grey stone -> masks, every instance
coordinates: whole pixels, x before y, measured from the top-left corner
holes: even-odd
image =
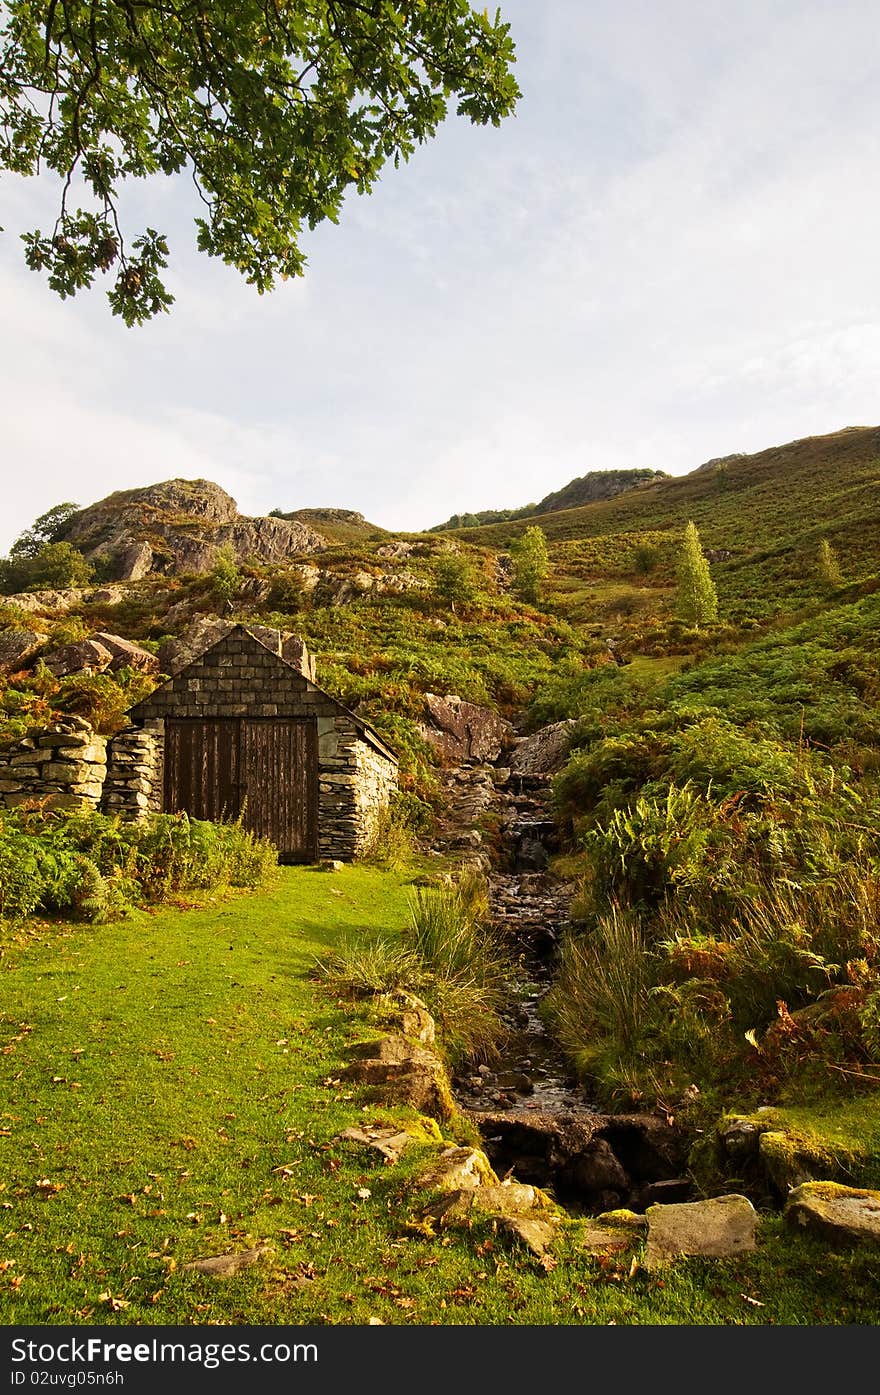
[[[756,1247],[757,1215],[751,1202],[745,1196],[731,1194],[702,1201],[667,1205],[653,1205],[647,1209],[648,1239],[644,1263],[647,1270],[656,1269],[678,1256],[724,1257],[753,1251]]]
[[[515,775],[553,774],[561,768],[567,759],[571,735],[576,723],[571,719],[554,724],[518,741],[510,757],[510,772]]]
[[[82,671],[102,672],[109,668],[113,661],[113,652],[98,640],[84,639],[68,645],[45,656],[45,664],[56,677],[63,677]]]
[[[48,638],[47,633],[21,628],[11,628],[0,632],[0,672],[15,673],[30,667]]]
[[[159,662],[157,656],[118,635],[104,631],[99,631],[90,636],[93,641],[102,645],[109,650],[112,656],[111,669],[115,670],[124,667],[149,674],[156,674],[159,670]]]
[[[413,1136],[405,1131],[379,1125],[366,1125],[362,1127],[350,1127],[337,1136],[337,1140],[355,1143],[379,1153],[385,1162],[395,1164],[414,1141]]]
[[[461,765],[467,762],[496,761],[512,731],[511,726],[490,709],[462,701],[459,696],[451,694],[442,697],[428,692],[425,696],[425,708],[428,721],[421,729],[422,733],[447,765]]]
[[[203,1258],[183,1265],[183,1270],[201,1273],[216,1279],[225,1279],[233,1276],[245,1268],[252,1266],[273,1252],[272,1246],[264,1244],[247,1250]]]

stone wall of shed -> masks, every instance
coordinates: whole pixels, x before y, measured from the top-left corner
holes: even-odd
[[[146,723],[143,728],[129,728],[116,735],[109,743],[107,755],[107,771],[101,808],[108,813],[117,813],[137,819],[162,811],[164,786],[164,721],[155,719]]]
[[[388,807],[391,791],[397,786],[397,767],[365,740],[355,722],[343,716],[318,720],[319,788],[319,856],[323,859],[350,861],[373,848],[383,809]]]
[[[392,793],[397,787],[397,767],[390,764],[369,742],[362,740],[357,743],[356,752],[358,776],[355,788],[358,832],[356,856],[371,851],[375,848],[382,825],[382,815],[389,805]]]
[[[89,723],[77,717],[64,718],[44,732],[27,737],[13,747],[0,753],[0,805],[9,808],[25,804],[44,803],[47,807],[97,809],[101,799],[106,771],[106,738],[95,733]]]

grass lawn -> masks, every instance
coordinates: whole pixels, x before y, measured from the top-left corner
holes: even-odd
[[[866,1324],[880,1320],[880,1258],[871,1252],[839,1253],[782,1231],[778,1218],[765,1218],[758,1254],[730,1262],[685,1261],[655,1276],[631,1267],[631,1254],[601,1262],[569,1247],[547,1264],[481,1228],[430,1238],[413,1230],[403,1182],[432,1146],[425,1142],[392,1169],[333,1141],[343,1127],[390,1116],[339,1082],[346,1044],[376,1031],[356,1005],[336,1000],[309,978],[312,961],[347,935],[399,928],[407,918],[410,889],[404,875],[351,866],[336,874],[287,867],[270,889],[190,908],[143,912],[107,927],[36,923],[3,933],[0,967],[0,1189],[0,1321],[4,1324],[367,1324],[372,1317],[388,1324]],[[273,1247],[262,1262],[222,1282],[184,1271],[188,1261],[260,1244]]]

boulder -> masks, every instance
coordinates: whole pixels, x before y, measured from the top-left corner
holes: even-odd
[[[377,1042],[363,1044],[351,1049],[355,1060],[340,1072],[340,1077],[370,1087],[386,1102],[409,1104],[418,1111],[436,1119],[448,1120],[455,1112],[450,1083],[442,1062],[432,1051],[416,1041],[401,1035],[387,1036]]]
[[[404,990],[396,990],[379,996],[376,1002],[377,1012],[384,1025],[392,1028],[406,1037],[411,1037],[429,1047],[434,1044],[436,1033],[436,1023],[422,999]]]
[[[7,673],[16,673],[30,666],[49,637],[44,633],[21,628],[10,628],[0,632],[0,671]]]
[[[115,571],[119,580],[137,581],[145,577],[152,571],[154,558],[153,548],[148,541],[144,540],[132,544],[121,552],[115,560]]]
[[[443,1193],[467,1191],[480,1187],[481,1195],[494,1190],[498,1180],[485,1153],[478,1149],[452,1146],[443,1150],[438,1157],[416,1180],[416,1185]]]
[[[114,655],[105,644],[90,638],[71,643],[45,656],[45,664],[57,678],[80,672],[103,672],[112,666]]]
[[[353,1143],[379,1153],[384,1163],[395,1164],[406,1150],[415,1140],[414,1136],[404,1130],[399,1130],[392,1127],[374,1124],[361,1127],[353,1126],[336,1136],[336,1141]]]
[[[551,1247],[558,1234],[558,1226],[545,1218],[533,1216],[503,1216],[498,1223],[502,1232],[525,1245],[532,1253],[539,1257],[543,1256]]]
[[[656,1269],[678,1256],[724,1257],[753,1251],[756,1247],[757,1214],[748,1198],[737,1194],[730,1194],[702,1201],[667,1205],[652,1205],[647,1209],[648,1237],[644,1263],[647,1270]]]
[[[820,1153],[813,1152],[807,1145],[798,1143],[782,1130],[769,1129],[760,1133],[758,1149],[760,1162],[772,1186],[780,1197],[787,1197],[789,1193],[803,1183],[820,1178],[827,1167],[827,1159]]]
[[[851,1245],[863,1243],[880,1244],[880,1191],[850,1187],[827,1181],[809,1181],[797,1187],[788,1198],[783,1213],[785,1221],[794,1228],[803,1229],[838,1245]]]
[[[480,763],[497,760],[512,731],[511,725],[489,709],[463,701],[458,695],[448,694],[443,697],[428,692],[425,696],[425,708],[428,721],[420,727],[423,737],[435,750],[445,765],[461,765],[470,762]]]
[[[156,655],[136,644],[110,632],[100,631],[90,636],[91,640],[102,645],[110,651],[112,656],[110,667],[112,671],[125,667],[141,672],[153,675],[159,673],[159,661]]]
[[[80,604],[88,594],[83,588],[70,588],[62,590],[42,590],[31,592],[17,593],[3,597],[3,605],[14,605],[19,609],[30,613],[39,612],[51,612],[57,614],[67,613],[72,607]]]
[[[512,775],[545,775],[554,773],[561,769],[567,758],[570,739],[576,723],[573,718],[550,725],[527,737],[518,740],[510,757],[510,770]]]

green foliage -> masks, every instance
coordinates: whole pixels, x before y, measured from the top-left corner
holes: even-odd
[[[273,578],[267,600],[267,604],[276,610],[285,614],[296,613],[302,606],[304,595],[302,580],[299,574],[294,572],[280,572]]]
[[[89,921],[104,921],[128,912],[137,901],[161,902],[182,891],[215,889],[227,886],[255,886],[265,882],[278,861],[272,845],[246,832],[239,824],[213,824],[179,815],[154,815],[141,822],[128,822],[91,812],[63,812],[38,813],[3,811],[0,815],[0,919],[16,919],[39,911],[66,914]]]
[[[612,904],[608,913],[599,918],[590,934],[565,934],[560,946],[552,988],[545,999],[543,1010],[560,1044],[580,1070],[611,1085],[646,1053],[648,1045],[658,1030],[658,1013],[653,993],[655,956],[646,942],[639,917]]]
[[[837,555],[826,538],[822,538],[819,544],[817,560],[818,575],[824,584],[831,588],[837,588],[843,585],[843,577]]]
[[[697,529],[692,520],[687,525],[679,561],[677,606],[678,612],[682,619],[698,628],[711,623],[717,618],[717,595],[711,576],[708,563],[703,553]]]
[[[527,602],[536,603],[540,598],[542,586],[549,570],[549,558],[545,534],[539,526],[532,525],[511,542],[509,551],[513,562],[513,585],[518,595]]]
[[[54,506],[36,519],[29,529],[25,530],[14,542],[10,551],[10,557],[16,561],[35,558],[48,544],[61,541],[67,527],[79,510],[78,505],[67,502]]]
[[[215,560],[209,574],[211,591],[217,603],[224,606],[229,604],[238,592],[242,582],[242,576],[232,548],[228,544],[217,549]]]
[[[87,586],[93,575],[93,565],[70,543],[62,541],[45,543],[33,552],[26,552],[17,557],[12,552],[8,558],[0,560],[0,585],[7,594],[28,590],[53,589]]]
[[[638,575],[647,575],[655,571],[661,559],[661,553],[658,547],[647,544],[641,544],[634,549],[632,559],[633,571]]]
[[[320,974],[359,991],[374,993],[406,988],[422,997],[438,1024],[444,1047],[454,1063],[492,1058],[506,1033],[500,1014],[507,1001],[510,964],[504,949],[488,923],[488,900],[485,882],[478,876],[465,872],[454,885],[419,889],[410,903],[410,916],[399,941],[386,937],[346,944],[339,953],[317,963]]]
[[[27,265],[48,274],[49,286],[64,298],[92,285],[98,273],[113,273],[110,306],[129,325],[141,323],[173,302],[163,280],[169,249],[163,234],[149,227],[127,245],[121,222],[123,182],[191,170],[204,210],[197,223],[199,249],[237,268],[261,293],[304,267],[300,229],[338,218],[347,191],[369,192],[388,162],[399,163],[436,132],[455,96],[458,112],[478,124],[497,124],[512,111],[519,91],[510,69],[515,55],[508,25],[460,0],[439,6],[387,0],[371,7],[356,4],[230,9],[212,0],[202,9],[182,9],[166,0],[149,7],[121,7],[106,0],[61,11],[41,0],[10,0],[0,36],[0,167],[23,175],[54,174],[61,182],[59,218],[51,232],[24,234]],[[70,209],[67,196],[79,187],[89,206]]]
[[[476,578],[473,566],[466,556],[451,552],[443,552],[437,558],[434,565],[433,586],[435,596],[442,603],[451,607],[454,613],[457,604],[466,605],[474,600],[476,593]]]

